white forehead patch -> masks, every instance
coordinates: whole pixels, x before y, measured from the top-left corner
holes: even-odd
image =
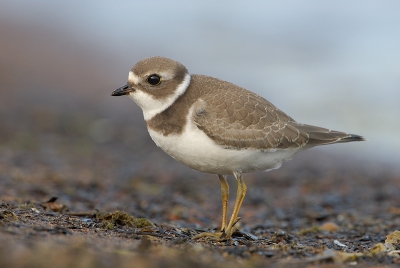
[[[131,71],[130,70],[128,77],[128,82],[130,82],[132,84],[139,84],[140,79],[139,78],[138,76]]]

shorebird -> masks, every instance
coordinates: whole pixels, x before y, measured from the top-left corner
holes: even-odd
[[[279,168],[283,162],[299,152],[314,146],[365,140],[361,136],[299,123],[262,97],[246,89],[219,79],[203,75],[191,75],[183,64],[163,57],[152,57],[138,62],[129,72],[127,84],[113,91],[112,96],[128,95],[141,108],[150,135],[156,145],[178,161],[193,169],[208,173],[217,174],[221,185],[222,207],[221,232],[201,234],[197,237],[209,236],[224,239],[230,238],[239,219],[238,214],[247,191],[247,187],[242,178],[242,173],[269,170]],[[235,204],[229,222],[227,215],[229,188],[226,178],[229,174],[234,174],[238,185]]]

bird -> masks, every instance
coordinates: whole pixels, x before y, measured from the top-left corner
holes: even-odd
[[[127,83],[112,92],[112,96],[129,96],[142,110],[148,131],[155,144],[176,160],[195,170],[217,175],[220,180],[222,204],[222,222],[220,231],[200,233],[195,238],[208,237],[212,239],[222,240],[231,238],[235,230],[235,225],[240,219],[238,215],[247,191],[247,187],[241,174],[259,171],[267,171],[279,168],[283,162],[289,160],[296,154],[306,149],[321,145],[366,140],[362,136],[299,123],[264,98],[251,91],[226,81],[204,75],[190,74],[185,66],[179,62],[168,58],[157,56],[141,60],[135,64],[129,72]],[[237,192],[233,211],[229,220],[227,214],[228,209],[229,187],[226,176],[233,174],[237,182]]]

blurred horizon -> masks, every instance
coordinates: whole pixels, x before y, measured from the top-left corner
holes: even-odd
[[[24,132],[33,130],[49,134],[57,127],[68,134],[68,125],[60,127],[57,121],[66,120],[63,114],[68,114],[91,126],[88,135],[100,143],[117,140],[122,135],[133,143],[150,142],[140,110],[130,99],[109,97],[112,91],[126,82],[128,71],[138,61],[144,58],[158,55],[172,58],[184,64],[192,74],[198,73],[220,78],[251,90],[264,97],[300,123],[310,124],[361,135],[367,138],[366,142],[321,147],[313,150],[376,164],[386,164],[397,170],[400,147],[400,74],[400,35],[398,31],[400,2],[394,1],[292,1],[288,3],[255,1],[251,4],[237,1],[229,2],[131,1],[108,2],[104,1],[67,1],[56,2],[48,1],[3,1],[0,5],[0,89],[3,97],[0,101],[0,138],[10,140]]]

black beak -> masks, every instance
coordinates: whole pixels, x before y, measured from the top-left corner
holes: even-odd
[[[126,95],[135,90],[129,86],[131,85],[128,84],[128,83],[123,86],[113,91],[111,95],[114,96],[119,96]]]

